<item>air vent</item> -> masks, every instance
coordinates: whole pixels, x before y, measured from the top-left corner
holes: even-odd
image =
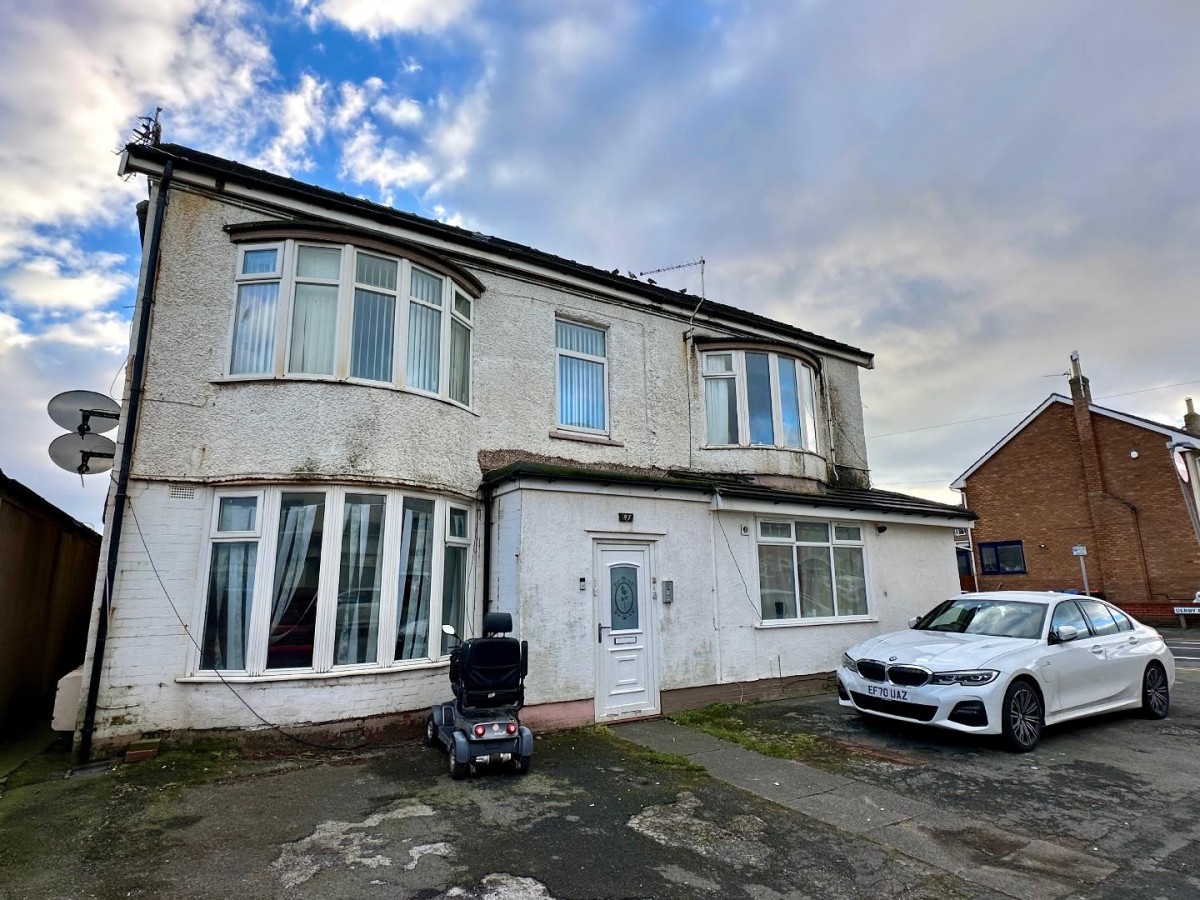
[[[196,492],[194,487],[177,485],[172,485],[169,489],[169,497],[173,500],[194,500]]]

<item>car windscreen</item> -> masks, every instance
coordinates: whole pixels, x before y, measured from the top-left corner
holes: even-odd
[[[923,630],[1021,638],[1040,638],[1046,612],[1046,605],[1001,599],[988,599],[969,597],[959,597],[946,602],[924,617],[915,628]]]

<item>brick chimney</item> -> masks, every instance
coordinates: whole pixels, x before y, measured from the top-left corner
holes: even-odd
[[[1187,411],[1184,417],[1184,429],[1189,433],[1196,436],[1200,436],[1200,414],[1195,411],[1192,398],[1185,398],[1186,409]]]
[[[1071,366],[1071,376],[1069,383],[1072,399],[1077,409],[1081,404],[1085,406],[1092,403],[1089,380],[1082,373],[1080,357],[1078,351],[1073,351],[1070,356]]]
[[[1083,375],[1080,358],[1078,351],[1072,351],[1070,358],[1072,375],[1069,382],[1073,405],[1075,422],[1080,445],[1086,486],[1089,492],[1104,492],[1104,479],[1100,456],[1094,435],[1090,407],[1092,398],[1088,378]]]

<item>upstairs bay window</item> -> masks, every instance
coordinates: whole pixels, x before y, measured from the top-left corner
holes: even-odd
[[[708,446],[769,446],[816,451],[816,415],[813,371],[808,365],[794,358],[764,351],[728,350],[703,353],[703,375],[706,416],[706,442]]]
[[[473,300],[460,291],[452,278],[412,261],[355,247],[288,240],[268,245],[247,245],[239,248],[234,317],[228,373],[231,377],[300,377],[359,381],[420,391],[469,406],[471,397],[471,341]]]
[[[199,669],[253,676],[385,669],[447,656],[450,648],[439,632],[441,624],[452,624],[461,635],[466,621],[469,588],[470,510],[444,500],[384,489],[282,487],[253,491],[226,491],[217,495],[208,558]]]

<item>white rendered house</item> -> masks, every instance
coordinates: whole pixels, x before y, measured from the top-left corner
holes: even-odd
[[[905,622],[958,590],[953,529],[970,525],[968,511],[870,488],[857,375],[872,355],[783,323],[178,147],[131,145],[122,157],[121,174],[145,174],[153,183],[145,255],[134,336],[145,371],[132,366],[119,442],[131,455],[109,603],[105,599],[108,523],[85,679],[100,673],[79,717],[89,745],[119,746],[138,736],[213,729],[374,730],[411,719],[448,694],[444,622],[470,634],[487,609],[508,611],[532,650],[525,717],[531,724],[581,723],[650,715],[725,698],[777,696],[835,670],[844,647]]]

